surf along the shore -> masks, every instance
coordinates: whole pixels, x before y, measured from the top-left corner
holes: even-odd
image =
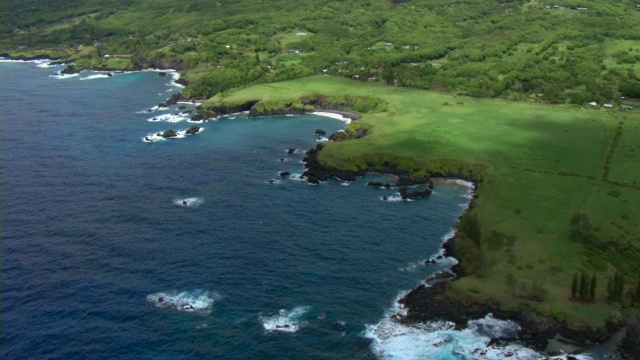
[[[364,135],[366,135],[366,131],[365,130],[365,134],[361,136],[359,137],[354,137],[350,139],[364,137]],[[360,171],[365,171],[368,169],[364,168],[366,169],[357,170]],[[363,128],[357,127],[355,128],[359,129],[358,130]],[[354,133],[357,135],[357,129]],[[410,183],[406,185],[414,185]],[[423,177],[421,181],[425,180],[424,179]],[[336,176],[334,173],[332,176]],[[356,175],[358,174],[354,174],[354,176]],[[365,129],[367,128],[365,127],[364,127]],[[389,166],[389,164],[386,165]],[[335,170],[330,170],[333,171]]]

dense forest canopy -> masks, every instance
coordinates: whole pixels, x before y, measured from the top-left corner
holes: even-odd
[[[497,0],[327,0],[307,1],[285,0],[188,0],[179,2],[172,0],[64,0],[53,2],[38,0],[4,0],[0,49],[12,55],[38,50],[73,60],[78,68],[128,69],[153,66],[179,68],[190,83],[183,93],[191,97],[206,97],[251,84],[277,81],[321,73],[370,81],[383,81],[393,85],[446,91],[476,97],[497,97],[518,100],[536,100],[557,103],[618,102],[621,97],[640,97],[640,1],[594,0],[523,1]]]

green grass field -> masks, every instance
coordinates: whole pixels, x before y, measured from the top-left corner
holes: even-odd
[[[605,302],[607,278],[618,268],[626,273],[630,283],[639,269],[638,251],[640,228],[640,188],[625,185],[638,185],[640,171],[640,111],[619,111],[459,97],[424,91],[319,76],[285,82],[256,86],[236,92],[225,98],[211,98],[210,102],[256,99],[285,99],[311,94],[348,94],[380,97],[389,102],[389,111],[366,115],[359,121],[373,126],[373,131],[366,137],[356,140],[329,143],[321,153],[321,160],[333,165],[347,167],[359,156],[374,153],[386,153],[415,158],[418,162],[440,159],[460,159],[485,166],[484,180],[479,187],[476,207],[485,237],[494,230],[517,237],[513,245],[486,251],[491,266],[482,277],[468,276],[452,284],[452,292],[471,299],[494,299],[508,308],[527,307],[578,324],[601,326],[613,307]],[[569,239],[570,217],[581,212],[587,214],[598,236],[616,246],[606,254],[596,253]],[[568,301],[573,273],[582,270],[598,274],[598,299],[593,305]],[[537,282],[548,292],[544,302],[531,302],[513,296],[505,284],[505,278],[511,272],[521,287]],[[608,175],[602,175],[620,121],[624,121],[623,134],[614,150]],[[627,253],[618,249],[628,245],[635,250]]]

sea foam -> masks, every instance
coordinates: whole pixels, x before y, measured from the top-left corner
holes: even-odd
[[[204,204],[204,199],[199,197],[191,197],[187,198],[184,198],[174,199],[173,203],[176,205],[183,207],[198,207]]]
[[[80,75],[79,73],[65,74],[57,73],[49,76],[58,79],[67,79],[79,76]]]
[[[91,75],[81,78],[79,79],[81,80],[91,80],[96,79],[109,78],[110,76],[106,74],[93,74],[95,75]]]
[[[262,324],[266,332],[285,332],[290,333],[298,331],[302,327],[306,325],[306,322],[302,321],[303,316],[309,311],[310,307],[308,306],[299,306],[289,310],[283,309],[279,310],[278,314],[271,316],[260,316],[259,320]]]
[[[490,314],[481,319],[469,321],[465,330],[455,330],[455,323],[446,321],[435,321],[413,324],[401,324],[395,319],[406,315],[406,309],[397,301],[406,295],[406,292],[399,294],[394,304],[379,323],[366,326],[364,336],[372,340],[371,347],[374,354],[380,359],[492,359],[501,359],[510,358],[524,360],[537,360],[547,358],[542,354],[518,344],[511,344],[504,346],[494,345],[488,346],[492,338],[513,338],[517,337],[521,327],[513,321],[496,319]],[[589,356],[581,355],[576,357],[582,360],[589,360]],[[566,359],[562,355],[553,359]]]
[[[164,114],[152,117],[147,119],[147,121],[152,122],[162,122],[177,123],[186,120],[190,119],[189,118],[188,114],[180,113],[176,114]]]
[[[195,289],[191,291],[183,291],[179,292],[175,290],[163,292],[159,292],[150,294],[146,297],[146,300],[159,308],[163,308],[186,312],[204,314],[208,314],[210,313],[215,302],[220,299],[220,295],[215,292]]]

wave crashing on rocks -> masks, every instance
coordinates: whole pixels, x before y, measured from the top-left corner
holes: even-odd
[[[260,316],[259,319],[261,321],[266,332],[283,332],[292,333],[297,331],[302,327],[306,325],[306,322],[302,321],[302,317],[307,313],[310,308],[309,306],[299,306],[289,310],[283,309],[279,310],[278,314],[271,316]]]
[[[204,314],[208,314],[210,313],[215,302],[220,299],[220,295],[214,292],[195,289],[197,290],[179,292],[175,290],[164,292],[160,292],[149,294],[146,298],[147,301],[159,308],[171,309],[177,311]]]

